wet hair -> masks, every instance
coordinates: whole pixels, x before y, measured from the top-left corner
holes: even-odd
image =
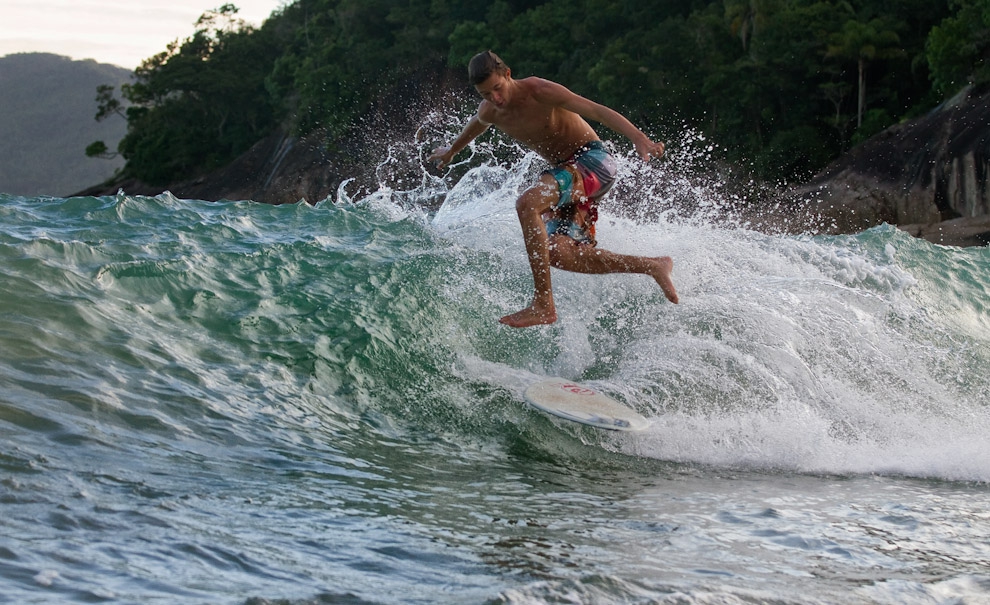
[[[475,86],[481,84],[486,80],[494,73],[501,75],[507,74],[509,69],[503,61],[492,51],[488,50],[474,56],[470,61],[468,67],[468,74],[470,83]]]

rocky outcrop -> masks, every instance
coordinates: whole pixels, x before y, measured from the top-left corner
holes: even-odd
[[[331,151],[327,144],[327,137],[320,131],[303,138],[292,136],[282,129],[260,141],[225,168],[190,182],[180,183],[169,189],[181,198],[212,200],[224,199],[235,200],[252,200],[272,204],[293,203],[304,200],[314,203],[326,198],[336,187],[341,174],[347,174],[350,167],[342,165],[340,155]]]
[[[156,195],[166,190],[181,199],[220,200],[252,200],[272,204],[293,203],[304,199],[313,203],[326,198],[336,185],[337,175],[342,173],[342,168],[336,165],[326,145],[326,138],[317,133],[301,139],[290,135],[284,130],[278,130],[257,143],[227,166],[217,171],[191,180],[174,183],[168,186],[151,185],[135,179],[125,179],[89,188],[76,194],[82,196],[112,195],[119,190],[131,195]]]
[[[964,217],[928,224],[920,224],[898,225],[899,228],[913,235],[937,244],[963,247],[970,246],[985,246],[990,245],[990,215],[978,217]]]
[[[784,206],[789,209],[786,215],[762,219],[791,231],[808,230],[831,233],[853,233],[887,222],[938,244],[966,246],[985,245],[990,241],[990,94],[967,89],[953,99],[920,118],[891,128],[852,150],[806,184],[788,192]]]
[[[334,195],[345,179],[352,194],[377,187],[384,158],[392,158],[402,141],[412,141],[426,114],[439,107],[450,107],[458,102],[450,90],[464,90],[467,83],[456,80],[458,76],[447,70],[410,75],[405,81],[394,83],[346,135],[333,137],[324,131],[316,131],[303,137],[294,136],[286,129],[278,130],[256,144],[224,168],[191,180],[171,184],[166,187],[150,185],[133,179],[128,179],[90,188],[76,195],[111,195],[122,189],[132,195],[157,195],[166,189],[179,198],[209,200],[250,200],[273,204],[293,203],[303,200],[315,203]],[[402,181],[401,168],[390,167],[389,181]],[[418,178],[418,158],[409,158],[409,171]]]

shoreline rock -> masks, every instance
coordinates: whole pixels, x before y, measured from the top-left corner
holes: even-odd
[[[790,209],[788,231],[815,230],[828,233],[854,233],[886,222],[934,243],[961,246],[986,246],[990,240],[990,95],[967,88],[951,100],[918,119],[894,126],[850,151],[805,184],[794,188],[784,195],[784,205]]]
[[[990,245],[990,216],[983,216],[979,217],[964,217],[924,225],[918,224],[897,225],[898,228],[912,235],[926,240],[932,243],[946,246],[967,247],[986,246]]]

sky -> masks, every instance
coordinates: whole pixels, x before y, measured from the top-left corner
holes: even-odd
[[[47,52],[79,59],[94,59],[98,62],[134,69],[145,59],[165,50],[170,41],[186,38],[194,32],[197,19],[207,11],[231,2],[240,9],[237,17],[258,27],[275,9],[291,4],[291,0],[0,0],[0,57],[21,52]]]

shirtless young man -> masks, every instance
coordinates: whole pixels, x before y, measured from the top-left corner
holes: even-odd
[[[442,167],[450,163],[454,156],[492,125],[544,157],[554,167],[541,174],[539,182],[527,190],[517,199],[516,205],[534,282],[534,296],[530,306],[500,319],[500,323],[519,328],[556,322],[557,317],[551,284],[550,266],[585,274],[636,273],[650,275],[656,280],[668,300],[677,304],[678,297],[671,278],[673,262],[670,257],[651,258],[618,254],[595,247],[594,224],[597,219],[597,201],[613,186],[617,166],[585,118],[598,122],[627,137],[643,160],[663,156],[664,143],[654,143],[619,113],[576,94],[561,85],[536,77],[514,80],[510,69],[490,50],[475,56],[469,63],[469,79],[483,99],[476,113],[450,145],[436,149],[428,159]]]

